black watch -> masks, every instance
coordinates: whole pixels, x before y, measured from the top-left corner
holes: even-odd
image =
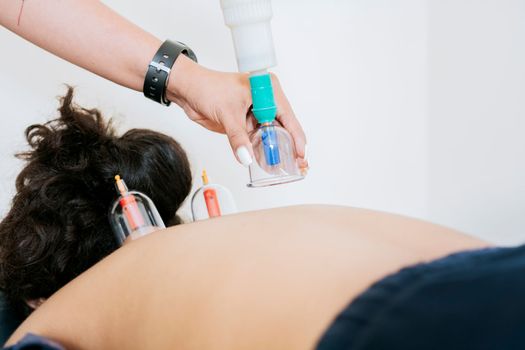
[[[178,56],[182,53],[194,61],[197,62],[196,56],[190,48],[181,42],[166,40],[160,47],[154,56],[148,67],[143,86],[143,92],[146,97],[164,105],[169,106],[171,102],[165,97],[169,77],[172,68]]]

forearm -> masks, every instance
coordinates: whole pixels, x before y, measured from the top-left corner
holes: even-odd
[[[91,0],[48,0],[42,1],[26,0],[19,21],[18,20],[22,4],[22,0],[0,0],[0,24],[13,32],[46,50],[66,60],[114,82],[138,91],[142,91],[143,83],[148,64],[162,42],[158,39],[119,15],[99,1]]]

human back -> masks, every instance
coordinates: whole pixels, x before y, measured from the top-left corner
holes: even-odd
[[[80,276],[49,299],[15,333],[11,340],[16,340],[30,331],[56,340],[69,349],[113,348],[140,349],[148,348],[273,349],[303,349],[313,347],[338,312],[372,283],[404,266],[437,258],[456,251],[484,247],[486,243],[438,226],[398,216],[366,210],[332,206],[300,206],[245,213],[171,228],[154,233],[121,248]]]

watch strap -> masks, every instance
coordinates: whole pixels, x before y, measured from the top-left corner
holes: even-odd
[[[149,64],[144,81],[143,92],[146,97],[169,107],[170,101],[166,99],[166,91],[169,77],[173,66],[176,60],[181,53],[193,60],[198,61],[193,51],[187,46],[181,42],[166,40],[160,47]]]

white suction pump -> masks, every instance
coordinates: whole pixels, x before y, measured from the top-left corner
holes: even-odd
[[[239,72],[249,72],[253,106],[252,111],[259,124],[250,137],[257,162],[252,162],[249,169],[250,177],[249,187],[259,187],[280,184],[300,180],[304,178],[297,164],[297,157],[292,137],[287,131],[275,122],[277,110],[275,103],[271,79],[268,69],[276,65],[276,60],[270,23],[272,16],[271,0],[220,0],[226,25],[230,27],[235,49]]]
[[[118,174],[115,178],[117,191],[120,195],[113,205],[110,212],[110,223],[119,243],[122,245],[125,241],[136,239],[154,231],[165,227],[162,219],[151,199],[143,193],[136,191],[129,191],[123,179],[122,180]]]

